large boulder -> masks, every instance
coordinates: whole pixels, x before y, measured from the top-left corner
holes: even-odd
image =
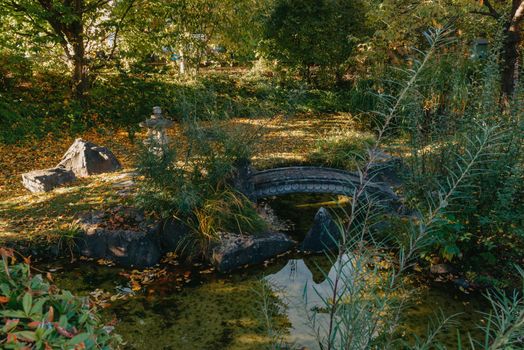
[[[111,172],[121,169],[121,164],[114,155],[108,148],[99,146],[87,141],[77,138],[67,151],[60,162],[58,166],[73,171],[77,177],[85,177],[90,175]]]
[[[397,157],[392,156],[382,151],[378,150],[375,154],[375,162],[371,164],[369,173],[372,178],[374,183],[379,184],[386,185],[395,190],[400,188],[403,184],[402,179],[403,164],[401,159]]]
[[[122,266],[143,268],[155,265],[160,261],[162,254],[158,238],[158,226],[152,223],[145,222],[132,228],[117,228],[113,227],[111,217],[105,212],[98,211],[79,214],[78,223],[80,229],[80,233],[76,238],[76,243],[79,253],[84,256],[100,259],[108,259],[113,261]]]
[[[191,239],[190,228],[180,220],[172,218],[162,221],[159,231],[159,239],[161,248],[163,252],[176,252],[182,256],[194,254],[193,245],[194,241]]]
[[[256,203],[254,184],[251,179],[251,175],[257,171],[251,166],[251,162],[247,159],[242,159],[244,160],[239,160],[235,166],[232,176],[230,180],[232,187],[234,188],[246,196],[246,197]]]
[[[314,223],[306,235],[301,245],[301,250],[308,252],[322,252],[336,248],[340,237],[341,229],[337,222],[333,218],[327,209],[322,206],[317,212],[314,219]]]
[[[228,272],[237,269],[246,265],[252,265],[259,264],[267,260],[290,250],[296,243],[286,235],[279,233],[269,233],[255,236],[247,235],[225,233],[221,235],[220,240],[212,245],[208,254],[208,259],[219,272]]]
[[[24,186],[30,191],[34,193],[39,192],[47,192],[61,185],[72,182],[76,179],[75,174],[70,170],[59,167],[56,168],[53,168],[41,170],[37,170],[29,172],[22,174],[22,181]]]

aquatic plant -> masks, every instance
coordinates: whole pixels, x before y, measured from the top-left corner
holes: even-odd
[[[0,247],[0,315],[3,325],[0,329],[0,347],[4,349],[20,349],[24,348],[39,349],[59,348],[64,349],[109,349],[116,348],[123,343],[121,339],[117,334],[112,333],[112,327],[105,325],[87,298],[76,297],[66,290],[61,290],[51,284],[51,276],[44,277],[40,274],[34,274],[27,260],[22,263],[15,263],[15,256],[13,251]]]
[[[279,315],[281,318],[281,311],[282,305],[279,304],[279,299],[275,297],[275,286],[269,282],[263,279],[261,279],[254,291],[257,296],[257,300],[259,303],[258,308],[261,312],[262,319],[260,321],[263,329],[269,341],[265,348],[269,350],[278,350],[291,349],[290,345],[285,339],[285,334],[284,327],[279,327],[277,326]]]
[[[479,349],[516,349],[524,347],[524,271],[521,267],[515,266],[522,282],[522,287],[520,291],[514,290],[512,294],[500,289],[496,289],[486,292],[486,297],[490,304],[491,308],[489,312],[484,314],[486,319],[485,325],[479,325],[484,334],[484,340],[477,340],[468,335],[469,346],[472,350]],[[459,349],[463,349],[460,334],[458,339]]]

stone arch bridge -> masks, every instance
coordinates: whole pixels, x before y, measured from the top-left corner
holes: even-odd
[[[250,198],[255,200],[267,197],[298,193],[325,193],[339,195],[353,195],[355,189],[360,183],[359,174],[332,168],[307,166],[293,166],[257,171],[252,169],[244,174],[243,178],[245,179],[240,187],[245,194]],[[400,200],[392,189],[390,185],[383,182],[368,182],[365,189],[366,194],[378,201],[387,202],[388,206],[396,207]]]

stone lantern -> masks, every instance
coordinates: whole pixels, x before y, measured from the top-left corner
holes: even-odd
[[[162,111],[160,107],[156,106],[153,109],[153,113],[150,118],[139,124],[142,128],[147,128],[147,136],[144,142],[151,152],[157,155],[162,155],[164,151],[168,146],[169,140],[167,133],[167,128],[173,125],[174,121],[164,118],[162,115]]]
[[[472,47],[472,51],[471,58],[474,60],[479,60],[487,58],[489,54],[489,42],[487,39],[483,38],[478,38],[474,40]]]

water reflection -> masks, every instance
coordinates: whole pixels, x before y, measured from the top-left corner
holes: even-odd
[[[329,299],[332,293],[332,288],[329,281],[335,280],[336,272],[336,267],[325,266],[330,261],[324,257],[319,256],[302,259],[292,259],[278,272],[265,277],[271,286],[274,292],[285,304],[285,310],[280,310],[286,314],[291,325],[287,340],[292,343],[312,349],[317,349],[318,345],[311,323],[308,319],[312,314],[312,310],[319,309],[325,307],[325,300]],[[341,267],[346,279],[353,275],[350,255],[344,255],[337,263]],[[315,328],[325,329],[328,319],[327,314],[316,312]],[[328,271],[327,278],[324,271]]]
[[[328,276],[334,277],[335,272],[326,256],[306,256],[301,259],[280,260],[262,270],[250,269],[230,275],[201,274],[198,267],[191,268],[192,280],[181,288],[176,281],[187,272],[187,267],[169,268],[167,278],[156,280],[131,298],[114,302],[105,312],[108,321],[116,316],[118,322],[116,331],[128,342],[126,349],[164,349],[191,350],[202,349],[257,350],[265,348],[269,341],[259,321],[261,317],[260,301],[254,291],[258,289],[261,275],[266,274],[265,279],[285,304],[282,313],[286,315],[290,324],[288,341],[313,349],[319,349],[308,322],[306,311],[323,305],[320,296],[329,295],[330,287],[322,271],[329,271]],[[425,335],[427,322],[439,308],[447,315],[461,313],[455,320],[463,335],[470,332],[475,336],[481,336],[476,326],[480,321],[481,315],[475,310],[487,310],[481,295],[467,295],[444,284],[428,286],[416,284],[408,288],[417,288],[419,292],[414,299],[412,305],[404,312],[400,333],[408,337],[413,334],[420,336]],[[50,265],[38,266],[40,270],[53,270],[56,284],[77,294],[86,295],[98,289],[115,293],[123,287],[129,287],[127,278],[122,276],[123,269],[81,262],[73,265],[67,261],[57,261]],[[450,349],[456,348],[457,330],[455,326],[441,332],[439,339]],[[361,272],[353,272],[349,263],[343,273],[351,277]],[[342,262],[349,262],[351,257],[345,256]],[[322,320],[323,315],[317,313],[318,320]]]
[[[279,271],[264,278],[272,288],[275,295],[279,297],[284,305],[281,312],[286,315],[290,324],[289,333],[285,340],[292,344],[310,349],[320,349],[314,331],[319,329],[326,330],[328,318],[328,313],[317,312],[325,306],[324,300],[331,298],[332,289],[329,281],[335,279],[337,266],[344,266],[341,270],[345,279],[358,278],[358,274],[352,269],[355,264],[355,255],[345,255],[338,261],[336,266],[331,266],[330,261],[323,256],[308,256],[303,259],[292,259]],[[419,285],[415,283],[408,286],[410,290],[417,290],[404,311],[399,329],[399,336],[409,342],[413,340],[413,335],[422,336],[426,333],[429,319],[434,319],[436,311],[443,312],[446,316],[455,315],[453,324],[441,330],[436,339],[449,349],[457,348],[457,332],[459,331],[464,335],[470,334],[474,339],[481,339],[482,335],[477,325],[482,322],[482,315],[478,310],[486,310],[487,306],[481,294],[465,294],[454,288],[449,288],[448,284]],[[307,317],[312,315],[315,310],[315,330]],[[324,271],[329,271],[327,279]]]

